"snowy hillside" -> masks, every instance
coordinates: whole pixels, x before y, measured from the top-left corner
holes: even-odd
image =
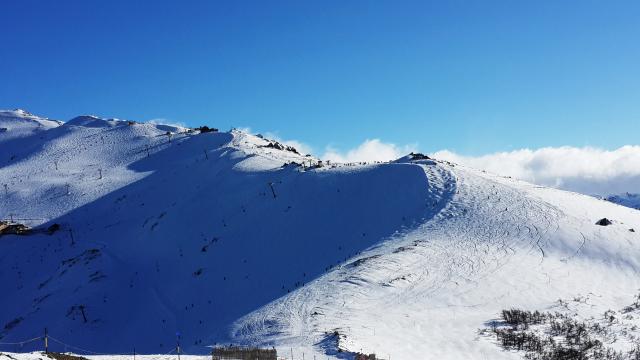
[[[4,143],[5,142],[11,139],[15,139],[33,135],[34,136],[44,131],[61,125],[61,122],[39,117],[21,109],[11,110],[0,110],[0,137]]]
[[[390,163],[369,165],[325,164],[268,140],[238,131],[202,133],[188,129],[83,116],[60,125],[22,112],[2,112],[0,142],[1,217],[35,227],[31,236],[0,235],[0,283],[6,296],[0,297],[0,351],[31,351],[42,347],[38,341],[21,346],[1,345],[39,337],[45,327],[59,341],[99,353],[129,353],[134,346],[141,353],[165,353],[175,349],[177,332],[186,352],[206,353],[215,342],[276,347],[282,356],[352,357],[355,352],[374,353],[383,358],[404,359],[519,359],[524,351],[506,350],[486,330],[508,308],[545,311],[558,307],[558,298],[570,304],[588,301],[588,306],[566,305],[577,316],[597,319],[610,309],[617,311],[634,302],[640,286],[640,212],[579,194],[545,188],[435,160],[409,156]],[[602,338],[603,346],[626,352],[633,350],[635,313],[628,311],[623,336]],[[599,227],[596,221],[606,216],[613,224]],[[54,351],[70,350],[53,342]]]

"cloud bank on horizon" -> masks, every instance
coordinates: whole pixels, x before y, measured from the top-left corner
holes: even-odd
[[[383,142],[379,139],[367,139],[358,146],[345,152],[342,152],[330,146],[326,148],[325,153],[320,158],[333,161],[346,163],[355,162],[387,161],[396,159],[416,150],[418,144],[412,144],[400,146],[392,143],[387,143]]]
[[[537,149],[523,149],[506,152],[499,152],[478,156],[464,156],[448,150],[442,150],[429,154],[436,158],[450,161],[505,176],[509,176],[536,184],[593,195],[607,195],[627,192],[640,193],[640,145],[627,145],[614,150],[607,150],[590,147],[548,147]],[[386,143],[378,139],[368,139],[358,146],[343,153],[329,146],[321,158],[339,162],[384,161],[396,159],[412,151],[416,151],[418,145],[406,145],[402,146],[391,143]]]
[[[537,184],[593,195],[607,195],[617,193],[630,192],[635,193],[640,192],[640,145],[627,145],[617,149],[611,150],[589,147],[547,147],[535,150],[523,149],[506,152],[500,152],[479,156],[463,156],[447,150],[440,151],[433,153],[434,157],[455,162],[494,173],[509,176]]]
[[[604,196],[628,192],[633,193],[640,193],[640,145],[628,145],[612,150],[590,147],[548,147],[537,149],[522,149],[505,152],[499,152],[477,156],[465,156],[446,149],[434,152],[429,155],[439,159],[446,160],[505,176],[509,176],[536,184],[592,195]],[[343,151],[328,145],[320,158],[337,162],[366,162],[394,160],[418,149],[418,144],[399,145],[373,138],[366,140],[354,148]],[[313,153],[313,148],[298,140],[284,140],[275,133],[267,133],[265,136],[295,147],[302,153]]]

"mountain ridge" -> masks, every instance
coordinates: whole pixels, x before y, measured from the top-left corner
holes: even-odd
[[[351,357],[359,351],[395,358],[458,358],[467,356],[514,359],[522,354],[504,350],[477,332],[506,308],[516,306],[534,310],[550,309],[558,298],[570,300],[588,294],[597,300],[592,314],[629,304],[640,288],[638,256],[640,221],[637,211],[583,195],[542,187],[439,160],[408,156],[394,162],[362,165],[328,164],[277,145],[273,141],[239,131],[202,133],[191,129],[92,117],[78,117],[75,121],[46,128],[31,122],[18,134],[0,133],[0,183],[5,184],[0,215],[43,230],[57,223],[61,228],[50,236],[44,232],[26,236],[0,235],[0,281],[11,296],[0,299],[0,343],[34,337],[46,326],[53,335],[95,352],[127,352],[134,346],[142,353],[165,353],[173,348],[177,332],[187,352],[204,353],[215,343],[248,344],[300,351],[320,356]],[[612,220],[611,226],[601,227],[594,223],[604,216]],[[606,345],[626,351],[630,345],[621,341]],[[19,120],[30,115],[13,113]],[[0,121],[10,124],[7,114]]]

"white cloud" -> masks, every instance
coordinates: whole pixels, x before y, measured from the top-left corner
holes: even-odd
[[[411,152],[416,150],[417,146],[414,144],[401,146],[391,143],[385,143],[378,139],[366,139],[363,143],[356,147],[345,152],[341,152],[338,150],[329,146],[322,157],[322,159],[330,160],[336,162],[351,162],[374,161],[383,161],[394,160]]]
[[[307,154],[311,154],[313,152],[311,147],[308,145],[299,141],[295,140],[283,140],[279,142],[281,142],[286,145],[292,146],[297,149],[299,153],[303,155]]]
[[[498,174],[510,176],[541,185],[550,186],[583,193],[604,195],[625,192],[640,192],[640,146],[627,145],[615,150],[606,150],[589,147],[550,147],[534,150],[524,149],[507,152],[501,152],[476,157],[470,156],[463,156],[447,150],[439,151],[433,154],[435,158],[448,160]]]
[[[155,118],[145,121],[145,122],[150,124],[159,125],[165,125],[177,127],[181,127],[185,128],[187,127],[184,123],[180,122],[176,122],[163,118]]]

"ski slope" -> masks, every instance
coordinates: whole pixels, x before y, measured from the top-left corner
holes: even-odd
[[[524,354],[503,350],[479,332],[505,308],[551,309],[558,299],[596,298],[588,309],[593,316],[630,304],[639,290],[640,235],[640,212],[587,196],[542,187],[436,160],[414,160],[410,155],[390,163],[361,165],[341,164],[317,166],[320,160],[275,147],[271,141],[239,131],[203,133],[182,128],[84,116],[62,123],[39,118],[23,111],[0,112],[0,155],[0,183],[3,187],[0,217],[19,220],[39,230],[58,223],[61,229],[51,235],[41,231],[29,236],[0,236],[0,283],[6,296],[0,297],[0,343],[18,342],[40,336],[44,327],[60,341],[98,353],[129,353],[133,347],[149,355],[174,350],[177,334],[184,350],[196,354],[206,353],[214,343],[228,343],[276,347],[282,356],[351,358],[356,351],[396,359],[519,359]],[[0,351],[31,351],[41,345],[35,342],[18,349],[0,347]],[[607,227],[594,225],[603,216],[614,221]],[[616,342],[620,350],[632,345]]]

